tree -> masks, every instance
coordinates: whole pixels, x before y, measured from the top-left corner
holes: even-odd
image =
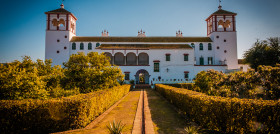
[[[103,54],[99,54],[96,52],[91,52],[86,55],[85,54],[81,52],[81,53],[71,55],[68,61],[69,62],[64,63],[65,69],[65,78],[63,86],[67,89],[78,88],[79,88],[80,92],[82,93],[86,93],[97,90],[107,88],[118,85],[118,80],[122,80],[123,79],[123,75],[120,68],[111,65],[108,59],[108,57]]]
[[[15,61],[11,63],[7,63],[6,65],[0,65],[0,99],[25,99],[29,98],[36,99],[43,99],[47,98],[49,94],[48,93],[45,89],[46,85],[46,82],[42,79],[43,78],[38,76],[39,71],[37,67],[37,63],[32,61],[30,57],[26,56],[24,56],[22,62],[18,61]]]
[[[276,38],[269,38],[266,40],[261,41],[257,40],[257,42],[255,42],[254,46],[245,52],[243,56],[244,58],[245,63],[249,63],[250,67],[256,70],[259,65],[265,65],[272,66],[276,66],[277,62],[279,65],[280,61],[280,51],[279,40],[280,38]]]

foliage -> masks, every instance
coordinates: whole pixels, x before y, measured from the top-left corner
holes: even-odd
[[[116,123],[114,119],[113,123],[111,123],[108,125],[106,125],[107,129],[108,129],[110,134],[121,134],[121,131],[122,133],[124,126],[125,128],[125,124],[122,124],[121,121],[120,121]]]
[[[232,98],[216,96],[209,96],[205,94],[189,90],[183,90],[179,88],[175,88],[167,85],[156,84],[156,90],[165,97],[172,103],[176,105],[179,109],[183,111],[187,114],[189,118],[198,123],[202,126],[207,127],[210,129],[220,131],[232,133],[254,133],[258,132],[263,133],[280,133],[280,101],[269,100],[253,99],[244,99]]]
[[[98,90],[99,89],[107,88],[118,85],[118,81],[123,79],[123,75],[121,71],[118,67],[115,66],[111,67],[111,65],[107,58],[104,54],[99,54],[96,52],[91,52],[86,55],[84,53],[80,53],[71,55],[68,62],[64,63],[65,69],[65,77],[63,87],[67,89],[78,88],[79,88],[80,92],[82,93],[86,93]]]
[[[92,121],[126,94],[130,91],[130,85],[124,85],[106,89],[86,94],[81,94],[72,96],[53,99],[43,100],[36,99],[14,100],[0,100],[0,115],[1,124],[0,131],[7,133],[48,133],[68,130],[71,129],[82,128]]]
[[[198,128],[194,126],[189,126],[185,128],[185,130],[187,133],[188,134],[198,134]]]
[[[133,85],[135,84],[135,81],[134,80],[130,80],[129,83]]]
[[[261,41],[257,40],[254,45],[254,46],[245,52],[243,56],[245,61],[245,63],[249,63],[252,68],[256,70],[259,65],[265,65],[274,66],[278,63],[279,65],[280,61],[280,49],[279,40],[280,38],[269,38],[266,40]]]
[[[42,73],[40,69],[38,67],[41,62],[33,62],[30,57],[26,56],[24,56],[22,62],[19,61],[15,61],[11,63],[7,63],[6,65],[1,64],[0,67],[0,99],[24,99],[28,98],[37,99],[45,99],[47,98],[49,94],[48,94],[47,90],[45,90],[46,86],[46,82],[43,77],[38,77],[38,75]]]
[[[251,98],[256,98],[260,95],[262,95],[263,99],[280,99],[280,77],[279,79],[280,73],[280,66],[278,63],[275,67],[267,66],[259,66],[256,71],[251,69],[246,72],[237,72],[231,73],[227,75],[217,71],[211,70],[206,71],[202,71],[196,75],[195,86],[188,88],[188,89],[205,93],[209,95],[228,97]],[[257,90],[264,90],[264,94],[263,92],[258,93]],[[183,86],[180,87],[184,88]]]

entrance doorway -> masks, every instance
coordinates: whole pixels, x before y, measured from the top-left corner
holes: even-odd
[[[149,84],[149,79],[150,75],[149,75],[148,71],[147,71],[143,69],[137,71],[135,76],[136,80],[136,84]]]

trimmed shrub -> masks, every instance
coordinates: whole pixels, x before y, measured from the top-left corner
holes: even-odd
[[[55,99],[43,100],[34,100],[30,99],[26,100],[0,100],[0,111],[1,127],[0,131],[6,133],[48,133],[68,130],[71,129],[83,128],[101,114],[112,105],[130,91],[130,85],[123,85],[107,89],[86,94],[81,94],[68,97],[64,97]]]
[[[257,132],[266,133],[280,133],[280,101],[271,100],[251,99],[245,99],[231,98],[216,96],[209,96],[205,94],[189,90],[183,90],[182,89],[160,84],[156,84],[156,90],[165,97],[172,103],[183,111],[194,121],[207,128],[214,130],[233,133],[253,133]]]

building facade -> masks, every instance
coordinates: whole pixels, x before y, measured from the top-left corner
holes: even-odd
[[[125,37],[109,36],[109,31],[103,30],[101,36],[76,36],[76,24],[77,18],[70,12],[66,10],[62,3],[61,8],[54,10],[45,13],[47,17],[45,51],[45,59],[52,59],[54,65],[61,65],[68,60],[71,54],[75,54],[79,52],[85,52],[83,53],[94,52],[103,53],[111,59],[111,64],[118,65],[125,75],[125,81],[133,80],[137,83],[149,84],[154,83],[180,83],[192,81],[196,74],[201,71],[211,69],[226,72],[238,69],[237,50],[237,43],[235,13],[224,10],[220,6],[218,10],[210,15],[206,20],[207,28],[207,37],[184,37],[181,30],[176,32],[176,36],[172,37],[148,37],[144,31],[138,31],[138,35],[134,37]]]

